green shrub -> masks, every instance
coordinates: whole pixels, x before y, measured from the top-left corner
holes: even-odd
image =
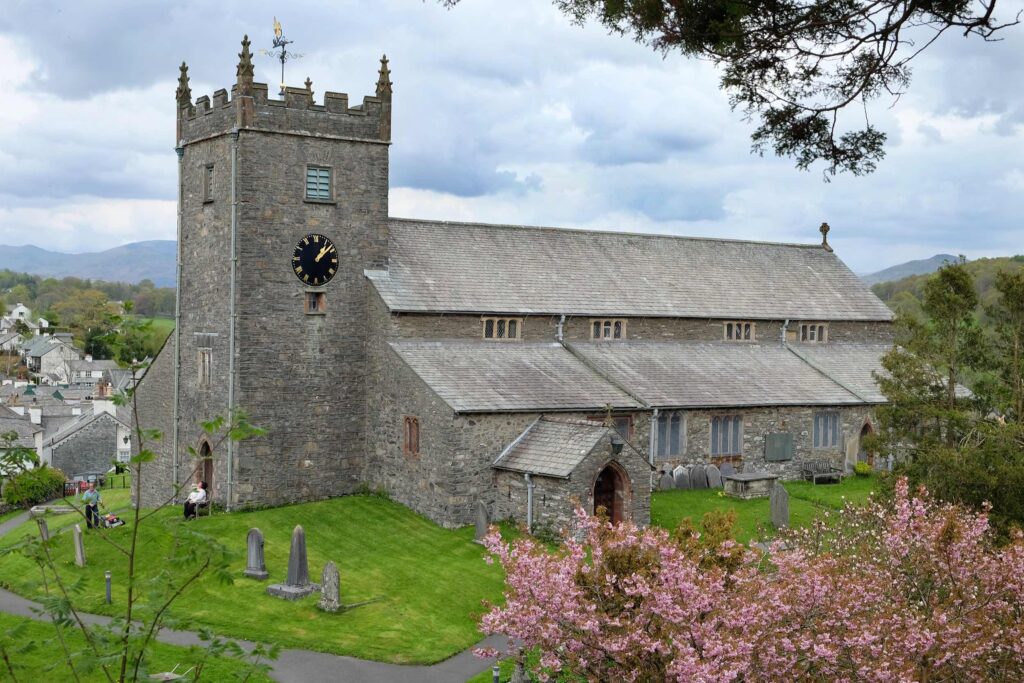
[[[854,471],[857,476],[870,476],[872,472],[872,466],[866,462],[856,462],[853,468]]]
[[[60,470],[45,465],[24,471],[7,480],[4,486],[3,498],[5,502],[11,505],[21,507],[30,507],[62,494],[65,477],[64,473]]]

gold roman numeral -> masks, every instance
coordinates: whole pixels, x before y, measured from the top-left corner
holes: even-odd
[[[318,243],[319,241],[319,235],[315,235],[314,233],[313,238],[314,243]]]
[[[305,245],[309,245],[310,241],[308,237],[304,237],[306,238],[303,238],[303,242]]]
[[[337,258],[333,258],[331,261],[332,264],[338,264],[338,260]]]
[[[328,272],[330,275],[334,275],[336,271],[335,270],[334,268],[329,268]]]
[[[306,274],[304,276],[303,274],[303,279],[305,282],[309,282],[309,276],[310,275]]]
[[[303,269],[301,265],[295,267],[295,271],[297,274],[301,274]]]

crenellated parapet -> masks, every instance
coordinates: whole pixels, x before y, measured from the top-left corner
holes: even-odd
[[[243,38],[236,83],[229,89],[216,90],[212,98],[204,95],[192,102],[187,65],[182,63],[176,92],[178,144],[182,146],[192,142],[240,129],[375,141],[390,142],[392,86],[386,57],[382,58],[375,95],[363,97],[360,104],[350,107],[348,94],[327,91],[319,104],[315,98],[311,80],[307,79],[304,87],[285,87],[283,99],[270,98],[268,84],[254,82],[249,39]]]

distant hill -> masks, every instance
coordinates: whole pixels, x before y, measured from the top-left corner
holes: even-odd
[[[972,275],[979,298],[979,307],[977,313],[983,324],[987,322],[985,307],[996,302],[999,296],[994,284],[996,273],[1000,271],[1013,272],[1024,267],[1024,254],[1010,257],[981,258],[967,263],[967,271]],[[930,274],[910,275],[901,279],[882,282],[873,285],[870,289],[894,311],[907,313],[916,316],[921,314],[921,303],[925,284]]]
[[[172,240],[151,240],[131,243],[103,251],[74,254],[56,252],[29,245],[23,246],[12,246],[0,245],[0,268],[37,275],[57,277],[76,277],[116,282],[137,283],[144,279],[150,279],[158,287],[175,287],[176,242]]]
[[[910,261],[890,267],[874,273],[860,276],[866,284],[871,285],[882,282],[899,280],[909,276],[928,274],[936,271],[945,261],[956,261],[959,257],[949,254],[939,254],[927,259]]]

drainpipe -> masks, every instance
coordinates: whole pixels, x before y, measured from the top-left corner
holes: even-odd
[[[781,342],[784,346],[787,341],[786,337],[788,325],[790,321],[786,319],[783,324],[781,328]]]
[[[656,445],[657,447],[656,433],[659,417],[659,409],[654,407],[650,424],[649,445],[649,464],[653,467],[655,459]]]
[[[236,126],[231,132],[231,179],[230,183],[231,201],[231,221],[230,250],[231,254],[230,271],[229,318],[228,400],[228,413],[229,425],[234,416],[235,350],[236,307],[237,233],[238,229],[237,212],[238,201],[237,196],[237,155],[239,130]],[[227,442],[227,494],[225,507],[227,511],[231,510],[233,501],[234,455],[234,442],[229,438]]]
[[[528,533],[532,533],[533,517],[533,484],[530,473],[523,473],[527,488],[527,510],[526,521]]]
[[[558,342],[563,342],[563,336],[564,324],[566,317],[564,314],[561,314],[560,319],[557,325],[556,338]]]
[[[174,369],[173,388],[174,392],[172,422],[172,481],[174,489],[174,501],[178,502],[178,445],[179,419],[179,382],[181,353],[180,346],[180,303],[182,280],[182,237],[183,215],[183,161],[184,149],[181,145],[175,148],[178,159],[178,177],[179,193],[177,217],[176,276],[174,344]]]

